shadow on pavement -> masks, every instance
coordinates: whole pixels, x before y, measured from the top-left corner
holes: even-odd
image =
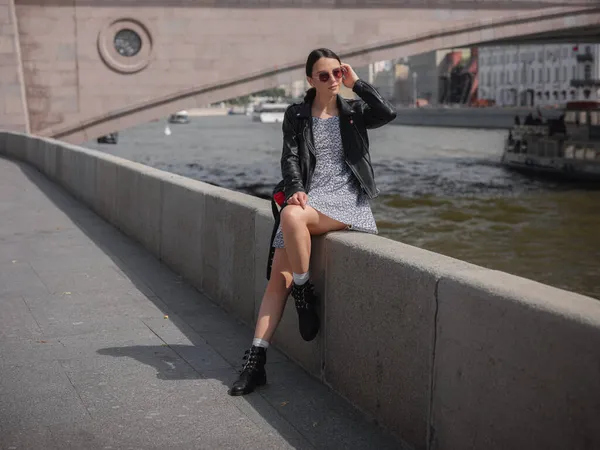
[[[350,404],[289,360],[274,348],[269,348],[267,368],[268,384],[249,396],[231,397],[226,394],[227,387],[232,383],[241,367],[243,352],[251,344],[252,330],[234,319],[154,257],[146,250],[100,217],[34,168],[24,163],[15,161],[25,175],[99,248],[112,260],[122,274],[134,283],[135,287],[169,319],[143,322],[165,343],[161,345],[137,345],[101,348],[96,353],[117,358],[130,358],[155,369],[157,380],[218,380],[224,402],[231,402],[244,414],[265,431],[274,430],[294,448],[321,449],[394,449],[403,448],[400,443],[385,433],[374,423],[370,422]]]

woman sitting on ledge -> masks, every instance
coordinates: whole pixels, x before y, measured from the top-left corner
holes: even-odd
[[[316,49],[309,54],[306,64],[306,77],[311,86],[302,103],[291,105],[286,111],[283,124],[283,149],[281,161],[283,180],[275,189],[274,198],[283,198],[280,218],[275,206],[276,221],[267,276],[269,280],[260,309],[252,345],[245,355],[246,362],[238,379],[229,390],[229,395],[243,395],[266,383],[266,351],[282,315],[290,290],[298,312],[300,334],[304,340],[311,341],[317,336],[320,326],[317,311],[317,298],[310,280],[309,267],[311,248],[311,236],[339,230],[353,230],[377,234],[377,228],[369,203],[378,193],[369,154],[367,129],[377,128],[393,120],[396,115],[394,108],[369,84],[359,79],[353,69],[329,49]],[[358,95],[360,100],[346,100],[338,95],[342,83]]]

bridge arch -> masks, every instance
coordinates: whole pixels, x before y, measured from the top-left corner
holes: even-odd
[[[576,6],[546,7],[552,2],[538,2],[517,8],[506,6],[502,9],[476,8],[483,2],[473,2],[474,9],[390,8],[337,9],[311,8],[293,10],[282,8],[259,9],[245,8],[135,8],[128,6],[97,8],[92,1],[82,6],[54,8],[17,4],[17,10],[23,70],[32,133],[81,143],[107,133],[165,117],[176,110],[187,109],[246,94],[301,78],[303,74],[304,56],[312,48],[325,45],[337,50],[346,61],[355,66],[444,48],[461,47],[485,43],[498,43],[527,38],[533,41],[542,41],[559,32],[562,39],[580,39],[600,24],[600,8],[583,0]],[[131,20],[147,31],[153,48],[141,70],[113,70],[98,49],[98,37],[107,24],[120,20]]]

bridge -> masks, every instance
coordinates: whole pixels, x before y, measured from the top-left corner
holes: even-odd
[[[512,449],[551,450],[600,448],[600,429],[597,425],[600,406],[600,301],[368,234],[338,232],[314,239],[311,266],[321,301],[322,330],[316,340],[306,344],[299,336],[294,308],[288,306],[269,352],[269,385],[247,397],[232,399],[225,394],[239,364],[240,351],[248,346],[264,288],[268,241],[273,223],[269,202],[59,141],[20,133],[0,132],[0,446],[7,449],[206,448],[396,449],[417,450]]]
[[[204,105],[303,78],[304,58],[311,49],[325,45],[338,51],[347,62],[356,66],[442,48],[508,42],[550,42],[554,40],[597,41],[599,37],[600,7],[595,0],[206,0],[194,2],[180,0],[0,0],[0,95],[5,106],[0,113],[0,128],[57,138],[74,143],[82,143],[111,132],[163,117],[175,111]]]

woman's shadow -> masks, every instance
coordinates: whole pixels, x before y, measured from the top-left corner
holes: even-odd
[[[165,380],[218,379],[227,387],[235,380],[236,371],[230,367],[214,367],[207,358],[203,358],[199,353],[196,346],[179,344],[171,345],[136,345],[124,347],[110,347],[97,350],[97,354],[115,357],[126,357],[134,359],[141,363],[155,368],[157,379]]]

